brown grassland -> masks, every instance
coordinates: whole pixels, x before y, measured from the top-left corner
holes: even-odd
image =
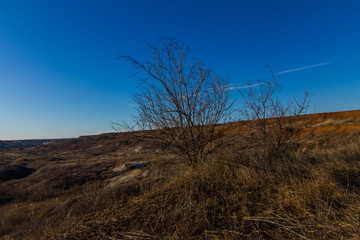
[[[209,157],[207,161],[191,168],[181,159],[173,155],[150,140],[135,137],[134,133],[113,133],[82,137],[31,148],[0,150],[0,172],[8,166],[23,166],[33,171],[29,176],[15,179],[0,179],[0,238],[5,239],[360,239],[360,111],[316,114],[300,116],[304,121],[311,119],[311,124],[298,135],[296,147],[287,149],[269,165],[265,149],[248,148],[244,122],[234,123],[228,132],[231,141]]]

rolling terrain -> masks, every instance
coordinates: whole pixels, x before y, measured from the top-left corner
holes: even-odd
[[[247,164],[245,159],[251,159],[236,148],[236,139],[230,150],[225,148],[218,154],[212,157],[208,164],[196,170],[188,168],[184,161],[159,146],[150,139],[138,138],[136,133],[108,133],[58,141],[31,147],[0,149],[0,227],[0,236],[4,239],[217,239],[277,239],[281,238],[304,239],[334,239],[340,234],[345,239],[360,236],[360,215],[354,215],[360,208],[360,175],[360,118],[360,110],[306,115],[301,118],[311,119],[311,123],[302,133],[301,150],[290,154],[296,161],[291,162],[291,169],[272,172],[253,164]],[[231,125],[232,132],[238,132],[239,139],[243,130],[243,122]]]

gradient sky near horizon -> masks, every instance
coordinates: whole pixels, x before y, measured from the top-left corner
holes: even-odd
[[[321,112],[355,110],[360,109],[360,1],[274,0],[203,1],[171,0],[94,1],[90,0],[0,0],[0,140],[74,137],[112,131],[111,123],[129,119],[135,112],[132,97],[136,92],[137,81],[130,77],[132,69],[127,63],[115,59],[120,54],[129,54],[139,59],[144,59],[151,54],[146,44],[155,44],[161,35],[174,37],[182,44],[190,47],[191,55],[198,58],[221,74],[229,77],[232,86],[240,86],[248,80],[268,77],[267,64],[279,75],[282,88],[281,97],[285,99],[301,95],[306,88],[312,94],[311,111]]]

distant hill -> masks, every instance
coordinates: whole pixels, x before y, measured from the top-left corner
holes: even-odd
[[[41,145],[46,144],[57,142],[64,140],[69,140],[67,139],[29,139],[25,140],[9,140],[1,141],[0,139],[0,149],[9,149],[24,148],[33,147]]]

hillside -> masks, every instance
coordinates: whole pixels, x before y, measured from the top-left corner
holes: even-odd
[[[28,139],[24,140],[9,140],[1,141],[0,139],[0,149],[5,149],[24,148],[33,147],[41,145],[46,144],[52,143],[60,141],[66,140],[68,139]]]
[[[27,148],[0,149],[0,235],[4,239],[190,239],[335,239],[340,234],[344,239],[359,236],[360,182],[360,111],[314,114],[301,117],[312,122],[303,132],[301,145],[296,152],[289,152],[289,162],[274,170],[266,169],[258,156],[245,154],[236,148],[237,142],[210,159],[209,163],[196,169],[189,169],[181,159],[162,149],[153,140],[137,138],[135,133],[110,133],[64,140]],[[237,132],[240,140],[244,123],[232,124],[232,132]],[[248,162],[256,158],[257,164]]]

